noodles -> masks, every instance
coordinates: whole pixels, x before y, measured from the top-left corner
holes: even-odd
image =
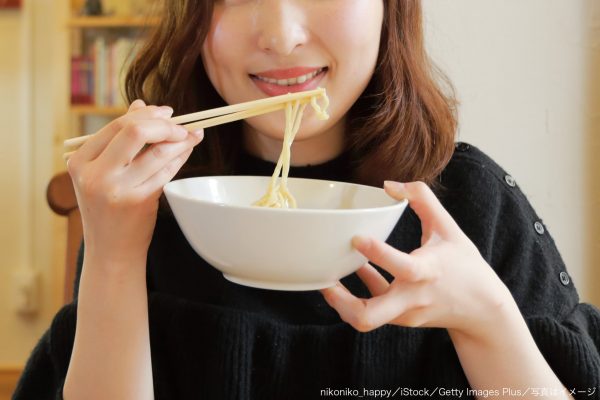
[[[304,111],[308,103],[307,99],[300,99],[285,104],[285,130],[282,150],[265,195],[253,204],[254,206],[277,208],[296,208],[297,204],[295,199],[286,186],[290,167],[291,155],[291,146],[296,135],[299,129]],[[310,97],[310,104],[315,111],[317,118],[321,120],[327,120],[329,116],[326,111],[329,104],[329,100],[323,88],[322,92]],[[319,97],[323,97],[324,103],[322,107],[316,102]],[[278,180],[281,173],[281,181]]]

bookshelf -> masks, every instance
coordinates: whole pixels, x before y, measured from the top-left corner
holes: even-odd
[[[70,37],[69,49],[70,72],[70,103],[71,127],[68,138],[94,132],[111,120],[127,111],[123,91],[124,75],[129,63],[134,56],[138,46],[150,30],[159,24],[158,9],[158,0],[126,0],[112,3],[108,0],[102,0],[103,9],[111,14],[105,15],[81,15],[84,9],[83,0],[71,0],[71,12],[66,23]],[[146,10],[154,10],[149,15]]]
[[[156,26],[160,20],[156,17],[136,16],[84,16],[82,17],[73,17],[69,19],[68,24],[69,28],[135,28],[140,27],[142,28]]]
[[[127,107],[111,106],[106,106],[84,105],[71,105],[70,109],[73,114],[80,117],[85,116],[117,116],[123,114],[127,112]]]

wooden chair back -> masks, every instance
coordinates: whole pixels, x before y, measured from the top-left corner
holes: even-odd
[[[71,302],[73,298],[74,283],[77,267],[77,258],[83,235],[80,211],[79,211],[75,193],[70,176],[67,172],[62,172],[53,177],[47,187],[47,201],[51,209],[57,214],[67,218],[67,237],[65,263],[64,292],[63,295],[65,303]]]

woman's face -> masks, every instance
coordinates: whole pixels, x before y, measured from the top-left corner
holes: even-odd
[[[223,99],[230,104],[322,87],[326,88],[331,104],[329,109],[330,119],[324,122],[316,119],[312,110],[307,106],[301,128],[296,137],[297,144],[321,143],[318,147],[323,147],[323,137],[331,136],[331,140],[341,140],[338,136],[343,135],[344,116],[366,87],[373,73],[377,60],[383,17],[383,0],[216,0],[210,31],[202,48],[203,62],[210,80]],[[246,120],[245,134],[256,136],[254,141],[262,143],[273,142],[280,146],[283,138],[284,120],[283,111]]]

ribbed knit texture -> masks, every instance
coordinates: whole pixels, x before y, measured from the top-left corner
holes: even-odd
[[[365,389],[430,388],[465,389],[470,387],[445,329],[415,329],[387,325],[369,333],[360,333],[339,319],[338,314],[326,304],[319,292],[283,292],[254,289],[231,283],[193,252],[172,217],[162,214],[158,219],[148,258],[148,278],[151,345],[156,399],[320,399],[322,390]],[[576,390],[574,397],[580,399],[600,399],[600,312],[590,305],[580,304],[576,291],[553,241],[546,228],[540,234],[540,220],[523,194],[502,169],[474,146],[461,145],[439,179],[441,187],[437,194],[443,204],[511,291],[541,351],[565,386]],[[71,304],[62,309],[32,354],[15,395],[14,399],[53,399],[59,396],[67,369],[74,336],[76,305]],[[345,155],[322,165],[291,168],[291,176],[351,181],[349,157]],[[421,234],[420,223],[413,211],[407,210],[387,241],[404,252],[419,247]],[[274,165],[245,154],[238,164],[236,173],[250,175],[270,175]],[[367,296],[367,290],[354,274],[342,280],[356,295]],[[597,391],[589,396],[592,387]]]

